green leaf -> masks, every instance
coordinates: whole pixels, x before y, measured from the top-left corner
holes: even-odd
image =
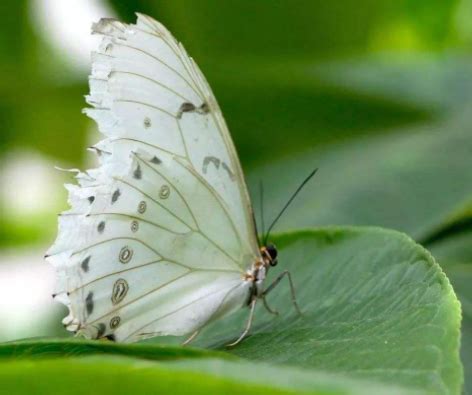
[[[319,372],[311,372],[287,368],[279,368],[262,364],[257,364],[243,361],[233,362],[222,359],[179,360],[174,362],[150,362],[134,358],[97,356],[81,358],[71,357],[60,359],[47,359],[31,361],[25,360],[0,362],[0,377],[2,381],[2,390],[9,394],[87,394],[93,389],[93,393],[112,394],[148,393],[177,394],[288,394],[339,395],[343,394],[356,395],[373,394],[377,395],[390,394],[400,395],[419,394],[397,386],[386,386]],[[18,379],[25,376],[29,379]]]
[[[472,264],[470,263],[460,264],[448,263],[443,266],[445,271],[448,276],[461,303],[463,317],[462,321],[461,352],[461,358],[464,365],[465,379],[465,389],[467,394],[472,393],[472,286]],[[469,248],[472,243],[472,239],[469,233]]]
[[[281,312],[280,317],[274,319],[259,306],[253,336],[230,352],[243,357],[262,361],[297,365],[411,386],[444,393],[458,393],[461,385],[461,370],[458,356],[460,316],[459,304],[447,279],[429,253],[404,235],[382,229],[328,228],[317,231],[297,232],[273,238],[281,250],[280,265],[293,273],[299,300],[305,315],[299,318],[293,311],[287,284],[280,286],[269,299],[270,304]],[[242,311],[225,322],[216,323],[196,344],[223,346],[235,337],[242,328],[247,312]]]
[[[29,339],[19,341],[4,343],[0,345],[0,359],[10,358],[21,359],[34,358],[73,357],[86,356],[95,354],[108,355],[129,356],[149,360],[166,360],[180,358],[194,358],[198,357],[203,358],[227,358],[231,359],[231,356],[218,352],[173,346],[165,346],[149,344],[145,346],[138,344],[120,344],[107,341],[87,341],[80,339]]]
[[[327,228],[283,234],[273,238],[280,251],[280,264],[269,273],[272,279],[284,270],[291,270],[303,316],[298,316],[292,308],[288,284],[283,282],[269,295],[268,302],[281,313],[275,318],[259,305],[251,335],[237,347],[227,349],[225,345],[236,338],[244,326],[248,311],[244,309],[204,330],[194,345],[215,349],[219,352],[148,343],[133,345],[121,345],[98,342],[46,341],[11,343],[0,346],[0,355],[5,361],[0,367],[2,385],[15,393],[23,391],[47,393],[53,387],[57,393],[85,390],[80,381],[93,381],[98,391],[118,393],[134,386],[138,391],[174,388],[176,394],[191,382],[195,392],[225,390],[229,393],[298,392],[349,394],[401,394],[408,390],[420,390],[436,394],[459,394],[462,383],[462,371],[459,359],[459,335],[460,315],[459,304],[446,277],[429,253],[406,236],[397,232],[375,228]],[[160,342],[168,343],[182,339],[160,338]],[[18,380],[26,375],[31,380]]]

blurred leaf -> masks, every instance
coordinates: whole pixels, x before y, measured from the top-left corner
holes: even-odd
[[[405,231],[418,240],[427,236],[448,220],[452,212],[472,196],[472,140],[470,136],[470,111],[468,110],[427,126],[399,130],[395,133],[359,138],[354,141],[336,144],[312,150],[295,158],[279,158],[271,165],[262,166],[249,174],[249,184],[256,187],[260,180],[264,180],[266,218],[273,218],[306,175],[315,167],[321,168],[314,180],[306,187],[280,222],[276,229],[294,228],[330,224],[377,225]]]
[[[54,239],[57,229],[57,217],[53,216],[48,213],[45,215],[30,216],[29,222],[18,221],[17,218],[11,216],[11,213],[2,213],[2,220],[0,223],[0,247],[11,246],[17,246],[23,244],[29,244],[31,248],[36,244],[50,242]]]
[[[437,260],[443,266],[450,263],[457,263],[472,262],[472,230],[468,230],[461,232],[452,234],[445,238],[435,241],[428,245],[428,247]]]
[[[280,235],[274,239],[280,250],[280,263],[292,272],[304,315],[299,317],[294,313],[287,284],[281,285],[269,296],[269,303],[281,313],[276,319],[259,306],[251,336],[235,348],[227,349],[225,345],[239,335],[247,316],[247,308],[228,318],[212,324],[194,344],[215,348],[253,361],[296,366],[314,371],[297,372],[282,366],[278,368],[246,362],[210,362],[206,359],[194,363],[186,360],[175,364],[145,365],[154,372],[152,384],[166,387],[181,377],[186,386],[188,377],[194,377],[195,390],[211,389],[215,381],[229,380],[231,391],[254,390],[253,385],[263,385],[266,391],[277,388],[281,391],[288,389],[311,390],[315,393],[403,393],[400,389],[374,388],[376,382],[440,394],[459,393],[462,381],[462,373],[458,355],[460,314],[457,300],[448,281],[430,254],[406,236],[396,232],[373,228],[328,228]],[[90,380],[89,373],[104,385],[101,392],[116,388],[121,391],[120,381],[110,384],[111,377],[125,376],[129,380],[140,380],[145,389],[152,383],[142,377],[137,363],[128,359],[121,366],[113,366],[114,360],[103,357],[81,362],[69,358],[87,354],[116,354],[156,360],[173,358],[219,356],[210,352],[177,347],[160,347],[150,343],[143,345],[119,345],[96,342],[41,342],[8,343],[0,347],[0,357],[70,357],[59,362],[9,362],[0,369],[3,385],[17,381],[19,376],[29,372],[48,376],[39,387],[31,387],[33,380],[24,381],[17,391],[35,388],[45,391],[50,382],[61,391],[84,374]],[[186,375],[168,375],[168,381],[160,377],[160,369],[180,369]],[[367,384],[358,383],[352,386],[351,379],[364,379]],[[157,341],[170,342],[170,338],[162,338]],[[273,268],[272,279],[277,274]]]
[[[345,140],[373,134],[385,133],[395,128],[428,122],[433,116],[428,110],[407,103],[395,102],[389,98],[368,96],[353,89],[341,87],[324,80],[313,63],[301,62],[276,62],[244,59],[231,64],[221,62],[215,71],[214,65],[204,69],[212,77],[211,82],[224,114],[244,165],[251,167],[259,163],[270,162],[276,157],[297,154],[309,147],[319,147],[334,141]],[[238,70],[238,63],[242,70],[236,77],[227,78]]]
[[[0,376],[2,380],[2,387],[10,394],[79,394],[90,393],[92,383],[93,393],[112,394],[148,393],[177,394],[197,394],[307,394],[332,395],[349,394],[355,395],[372,394],[378,395],[387,394],[408,394],[412,392],[397,386],[391,387],[369,383],[323,373],[275,367],[247,362],[232,362],[221,359],[184,359],[174,362],[148,362],[141,359],[102,356],[82,358],[48,359],[36,361],[18,360],[0,363]],[[26,375],[29,380],[18,380]],[[159,359],[158,353],[155,359]]]
[[[165,2],[157,2],[150,0],[143,0],[132,2],[111,1],[121,12],[122,17],[129,21],[133,21],[132,11],[138,11],[148,13],[168,26],[186,45],[192,54],[199,60],[204,53],[206,57],[226,57],[230,47],[232,52],[244,56],[260,55],[267,56],[275,54],[280,57],[306,56],[312,58],[330,56],[341,53],[365,52],[371,48],[372,43],[384,42],[382,49],[388,49],[385,31],[390,32],[395,25],[408,25],[412,34],[423,48],[436,49],[454,41],[454,13],[458,4],[458,0],[404,0],[400,1],[384,0],[346,0],[342,2],[328,2],[321,0],[279,0],[275,2],[242,0],[227,2],[222,2],[215,0],[204,0],[197,2],[190,2],[183,0],[176,0]],[[405,46],[406,42],[397,40],[394,44],[394,48]]]
[[[326,62],[314,66],[313,71],[320,79],[335,86],[356,91],[361,94],[387,99],[433,112],[453,111],[472,100],[472,82],[470,78],[472,63],[472,58],[467,53],[453,52],[440,53],[414,52],[409,53],[397,52],[388,52],[368,55],[369,56]]]
[[[24,340],[0,344],[0,359],[9,358],[21,359],[34,358],[75,357],[85,356],[97,354],[105,355],[129,356],[149,360],[169,360],[179,358],[222,358],[231,359],[231,356],[224,353],[189,348],[185,347],[135,344],[119,344],[108,341],[89,341],[78,339],[59,340],[57,339],[29,339]]]

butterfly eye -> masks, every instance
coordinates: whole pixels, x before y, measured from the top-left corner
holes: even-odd
[[[278,262],[277,258],[278,254],[276,247],[272,244],[268,244],[266,248],[267,254],[269,255],[270,259],[270,265],[272,266],[276,266]]]

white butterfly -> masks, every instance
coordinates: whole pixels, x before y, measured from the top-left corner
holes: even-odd
[[[235,344],[242,340],[249,330],[257,300],[265,297],[288,271],[283,273],[265,290],[263,284],[268,268],[277,263],[277,252],[273,244],[259,248],[251,205],[240,164],[220,109],[204,77],[195,63],[164,26],[147,16],[138,14],[137,24],[129,25],[110,19],[103,19],[93,26],[93,32],[103,36],[99,50],[93,54],[88,103],[94,107],[83,110],[95,120],[106,138],[91,148],[99,155],[100,167],[77,174],[78,185],[67,185],[71,209],[60,215],[58,237],[46,255],[57,271],[56,299],[68,306],[70,314],[62,321],[68,329],[89,338],[107,337],[116,341],[129,342],[160,335],[191,335],[190,341],[204,325],[243,306],[249,306],[250,313],[246,328]]]

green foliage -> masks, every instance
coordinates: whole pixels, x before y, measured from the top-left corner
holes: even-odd
[[[256,393],[263,390],[320,393],[407,393],[412,390],[441,394],[459,393],[462,382],[462,371],[458,355],[460,307],[448,280],[430,254],[402,233],[374,228],[328,228],[290,233],[273,238],[281,250],[280,260],[293,276],[304,315],[298,316],[293,309],[287,284],[281,285],[269,297],[270,304],[281,312],[275,319],[260,306],[256,312],[257,318],[251,336],[238,346],[230,349],[224,346],[239,334],[247,314],[244,310],[209,327],[195,343],[199,347],[218,349],[219,353],[195,349],[149,343],[137,345],[118,345],[101,342],[59,341],[40,340],[0,345],[0,358],[9,361],[1,369],[2,383],[13,383],[19,372],[46,376],[48,380],[13,386],[10,393],[21,393],[26,390],[65,392],[73,382],[85,376],[96,378],[96,388],[104,392],[110,388],[110,379],[126,373],[126,385],[141,381],[139,388],[144,391],[165,390],[180,380],[183,389],[195,377],[195,391],[214,391],[224,385],[230,391]],[[93,358],[83,358],[91,355],[99,355]],[[169,339],[159,339],[167,344]]]

